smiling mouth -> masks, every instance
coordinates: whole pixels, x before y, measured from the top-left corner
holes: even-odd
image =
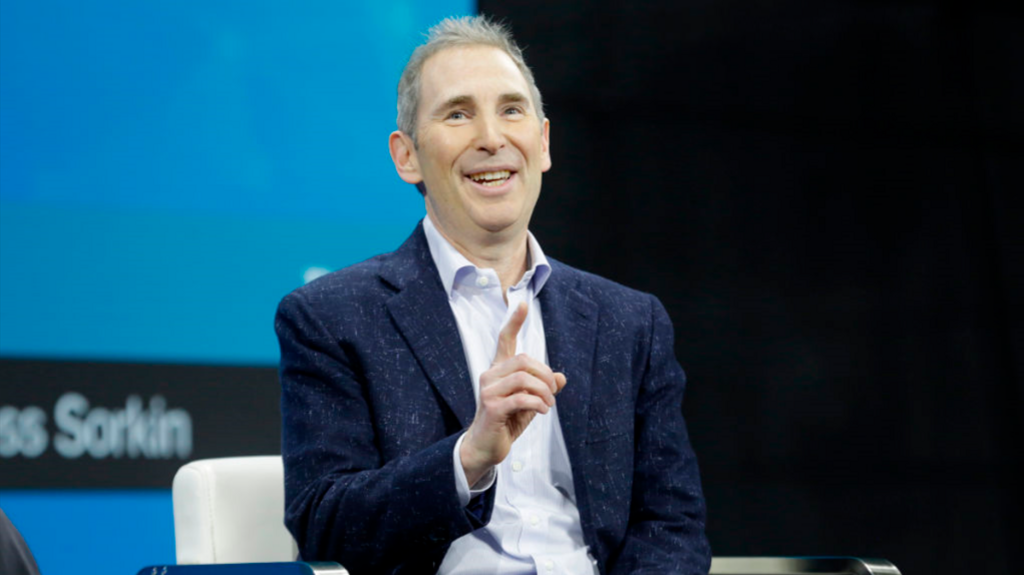
[[[469,175],[466,177],[477,183],[486,187],[498,187],[505,183],[511,176],[512,172],[508,170],[499,170],[497,171],[483,172]]]

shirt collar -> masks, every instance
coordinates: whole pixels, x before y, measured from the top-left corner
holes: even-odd
[[[426,237],[430,253],[439,273],[442,283],[451,298],[456,288],[458,280],[467,273],[476,273],[478,269],[449,242],[437,229],[428,214],[422,221],[424,233]],[[522,278],[532,284],[534,295],[539,294],[551,274],[551,267],[543,251],[533,234],[529,230],[527,240],[531,266]]]

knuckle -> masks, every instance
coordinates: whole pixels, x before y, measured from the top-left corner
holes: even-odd
[[[535,382],[535,378],[530,374],[526,372],[518,372],[518,382],[521,388],[525,390],[533,390],[536,386]]]
[[[522,372],[516,371],[506,376],[506,380],[512,389],[511,388],[510,393],[514,393],[517,388],[521,386],[522,380]]]

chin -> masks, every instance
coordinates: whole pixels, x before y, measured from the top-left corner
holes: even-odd
[[[497,221],[493,222],[481,222],[477,224],[483,230],[492,234],[499,234],[514,229],[515,221]]]
[[[498,233],[515,227],[520,218],[520,211],[509,206],[507,209],[495,210],[486,210],[482,213],[477,214],[473,219],[479,227],[493,233]]]

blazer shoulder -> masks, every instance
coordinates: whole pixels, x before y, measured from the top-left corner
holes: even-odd
[[[382,263],[390,254],[382,254],[322,276],[292,291],[284,297],[278,307],[279,312],[298,303],[313,310],[330,310],[334,312],[347,306],[363,306],[387,296],[391,291],[381,277],[380,271]]]
[[[596,274],[578,269],[555,260],[552,272],[562,274],[567,280],[567,284],[591,299],[602,309],[614,309],[621,308],[628,313],[636,312],[637,307],[648,309],[648,314],[653,301],[657,302],[657,298],[652,294],[632,288]]]

